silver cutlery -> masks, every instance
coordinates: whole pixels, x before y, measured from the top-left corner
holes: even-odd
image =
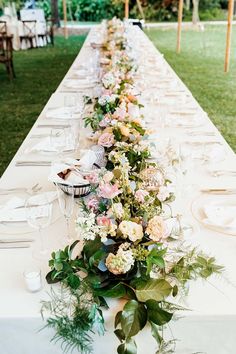
[[[15,243],[7,244],[3,243],[5,244],[0,244],[0,249],[14,249],[25,248],[29,248],[30,246],[30,244],[28,243]]]
[[[16,167],[23,166],[49,166],[51,165],[51,161],[17,161],[15,165]]]
[[[216,170],[214,171],[210,171],[211,176],[215,177],[224,176],[235,176],[236,178],[236,171],[230,170]]]
[[[20,187],[12,188],[0,189],[0,195],[4,195],[16,192],[26,192],[28,194],[33,194],[41,190],[43,188],[37,183],[31,188]]]
[[[199,131],[186,131],[187,134],[193,136],[214,136],[217,134],[214,132],[207,132],[201,131],[203,132]]]
[[[63,124],[38,124],[37,127],[40,128],[53,128],[60,129],[69,128],[72,126],[68,124],[67,125]]]
[[[211,188],[207,189],[202,189],[201,192],[206,194],[221,195],[229,195],[236,194],[236,188]]]
[[[24,238],[26,239],[0,239],[0,244],[5,243],[3,244],[14,243],[21,243],[34,242],[34,239],[30,239]]]

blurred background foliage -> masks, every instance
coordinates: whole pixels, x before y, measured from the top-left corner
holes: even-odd
[[[124,14],[124,0],[67,0],[67,12],[68,20],[75,21],[87,21],[98,22],[105,18],[111,18],[115,16],[122,18]],[[130,0],[130,17],[135,18],[142,18],[138,4],[141,4],[145,17],[145,21],[176,21],[178,10],[178,0]],[[222,20],[227,18],[227,8],[228,0],[199,0],[199,14],[200,20]],[[184,20],[191,21],[192,16],[193,2],[192,0],[184,0]],[[36,7],[43,8],[47,17],[51,16],[51,0],[36,0]],[[57,0],[60,17],[63,18],[63,13],[62,0]],[[23,7],[25,1],[21,0],[15,0],[16,6],[18,10]],[[3,8],[10,0],[0,0],[0,8]]]

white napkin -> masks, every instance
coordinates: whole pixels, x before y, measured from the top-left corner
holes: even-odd
[[[67,179],[64,179],[58,176],[59,173],[71,168],[73,168],[73,166],[78,164],[78,160],[74,160],[76,161],[74,164],[70,163],[56,163],[51,166],[50,176],[49,174],[48,180],[54,183],[61,183],[67,185],[83,185],[88,183],[79,172],[75,171],[72,171]]]
[[[76,112],[74,107],[56,107],[58,108],[48,109],[46,113],[46,115],[45,113],[46,118],[53,119],[68,119],[79,118],[79,112]]]
[[[97,156],[95,152],[91,150],[84,150],[84,154],[82,154],[82,156],[79,161],[79,163],[81,170],[91,170],[93,166],[93,165],[97,160]]]
[[[84,79],[82,80],[66,80],[64,84],[64,86],[69,87],[67,88],[81,89],[85,88],[90,88],[94,87],[95,83],[95,82],[90,80]]]
[[[73,137],[66,139],[66,142],[63,143],[63,139],[59,136],[58,137],[54,137],[52,142],[50,137],[43,139],[32,147],[26,149],[25,152],[26,153],[30,153],[36,151],[52,152],[56,152],[60,150],[61,146],[63,149],[63,151],[69,151],[74,150],[75,146],[75,142]]]
[[[205,213],[206,218],[203,219],[203,223],[204,222],[210,225],[219,227],[224,228],[228,228],[236,230],[236,204],[234,205],[221,205],[213,204],[213,203],[203,207],[204,215]]]
[[[26,209],[24,207],[26,202],[26,198],[13,197],[4,205],[0,205],[0,222],[19,222],[26,221],[27,219]],[[47,192],[30,198],[33,204],[34,202],[36,206],[32,208],[32,213],[36,213],[37,217],[43,217],[47,215],[48,211],[48,206],[46,209],[45,206],[45,198],[42,197],[47,194],[47,202],[50,203],[54,201],[57,197],[57,196],[56,192]]]
[[[87,173],[92,170],[93,165],[97,159],[96,155],[93,151],[89,150],[84,150],[84,153],[80,160],[75,160],[71,158],[66,159],[64,163],[60,163],[60,162],[53,164],[52,163],[51,169],[50,176],[49,174],[48,180],[55,183],[62,183],[68,185],[79,185],[88,184],[88,181],[83,177],[84,173],[83,172]],[[58,176],[58,172],[59,173],[65,170],[70,169],[71,166],[72,171],[66,180]],[[76,171],[73,171],[74,166],[76,166]]]

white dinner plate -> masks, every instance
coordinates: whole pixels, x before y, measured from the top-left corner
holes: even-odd
[[[230,207],[236,207],[236,195],[217,195],[201,194],[192,202],[191,209],[192,214],[197,221],[207,228],[217,232],[221,234],[227,235],[236,236],[236,226],[232,227],[226,226],[230,224],[231,219],[229,217],[229,223],[224,225],[217,225],[213,222],[208,219],[203,208],[208,205],[217,206],[221,208]],[[235,217],[236,220],[236,214]]]
[[[0,234],[18,235],[31,233],[36,231],[37,230],[29,226],[27,220],[23,220],[21,221],[12,221],[0,222]],[[25,199],[25,200],[31,197],[31,195],[30,195],[25,192],[16,192],[15,194],[11,193],[7,195],[0,195],[0,206],[4,205],[14,197]],[[50,225],[55,223],[60,217],[62,217],[58,203],[57,198],[51,203],[53,204],[51,221]],[[1,212],[1,207],[0,209],[0,214]]]

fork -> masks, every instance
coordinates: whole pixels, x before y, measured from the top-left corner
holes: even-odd
[[[31,188],[20,187],[5,189],[0,189],[0,195],[5,195],[10,193],[19,192],[26,192],[26,193],[31,195],[35,193],[36,193],[42,189],[41,185],[40,187],[38,182]]]

